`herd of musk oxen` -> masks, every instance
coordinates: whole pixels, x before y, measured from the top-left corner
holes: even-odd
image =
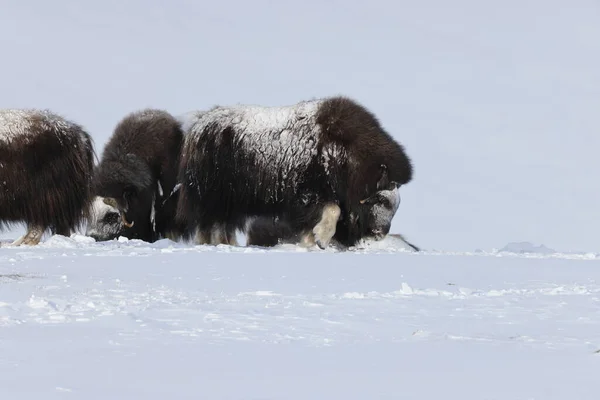
[[[246,245],[263,246],[291,243],[324,249],[333,244],[348,248],[365,239],[379,240],[388,235],[392,220],[400,204],[399,188],[412,180],[413,166],[403,147],[386,132],[374,114],[353,100],[342,96],[300,102],[293,105],[274,107],[248,105],[218,106],[176,117],[163,110],[145,109],[126,115],[116,126],[98,161],[91,136],[82,126],[48,110],[18,109],[0,110],[0,229],[19,222],[26,225],[26,233],[12,245],[37,245],[46,231],[67,236],[85,226],[85,233],[98,241],[111,240],[120,236],[152,242],[164,238],[201,244],[236,244],[236,232],[246,235]]]

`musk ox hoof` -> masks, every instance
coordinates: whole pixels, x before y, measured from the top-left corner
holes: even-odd
[[[12,245],[17,246],[26,245],[35,246],[40,242],[45,229],[38,227],[29,227],[25,235],[18,239],[13,242]]]
[[[323,207],[321,219],[313,229],[313,231],[315,242],[319,248],[326,249],[329,245],[336,231],[336,226],[341,213],[339,206],[333,203],[328,203]]]

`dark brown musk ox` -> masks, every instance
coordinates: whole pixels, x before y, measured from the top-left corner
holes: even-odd
[[[209,110],[195,112],[189,121],[183,146],[179,171],[180,188],[177,220],[197,230],[197,243],[231,243],[237,230],[246,233],[248,245],[271,246],[280,242],[294,242],[325,249],[333,241],[348,248],[365,239],[380,240],[388,234],[392,220],[400,204],[399,188],[411,181],[413,174],[412,164],[403,147],[385,131],[374,114],[350,98],[337,96],[301,102],[286,106],[262,106],[252,105],[216,106]]]
[[[0,114],[0,230],[19,223],[26,224],[26,233],[11,244],[16,245],[37,245],[48,228],[52,233],[69,236],[85,223],[93,197],[91,186],[95,154],[92,139],[83,127],[48,110],[26,109],[1,109]]]
[[[94,192],[96,197],[88,224],[86,234],[99,241],[111,240],[120,236],[151,242],[164,238],[177,240],[185,237],[185,233],[175,221],[177,198],[177,170],[183,137],[181,122],[166,111],[148,108],[128,114],[118,123],[104,149],[94,175]]]

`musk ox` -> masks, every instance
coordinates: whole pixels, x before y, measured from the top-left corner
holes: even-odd
[[[270,246],[280,241],[294,241],[326,248],[333,239],[344,247],[352,246],[362,239],[372,238],[378,241],[387,234],[400,202],[399,188],[412,180],[413,166],[402,145],[397,142],[383,129],[375,115],[353,100],[340,96],[301,102],[294,105],[275,107],[239,105],[229,107],[217,106],[207,111],[197,111],[189,124],[182,151],[179,173],[180,190],[177,218],[197,229],[197,242],[202,243],[230,243],[237,229],[246,232],[248,245]]]
[[[129,114],[118,123],[102,154],[101,160],[95,171],[94,182],[94,190],[96,197],[88,224],[87,234],[99,241],[108,240],[120,236],[152,242],[165,237],[177,239],[186,233],[174,222],[178,195],[176,191],[178,162],[183,138],[181,122],[166,111],[154,109],[144,109]]]
[[[91,186],[95,154],[91,137],[81,126],[47,110],[23,109],[0,109],[0,229],[19,223],[25,223],[27,229],[25,234],[13,242],[14,245],[37,245],[48,228],[55,234],[68,236],[85,222],[93,196]]]

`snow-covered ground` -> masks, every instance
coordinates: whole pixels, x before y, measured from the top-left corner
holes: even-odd
[[[69,238],[54,236],[37,247],[7,247],[0,247],[0,399],[245,399],[249,400],[286,399],[480,399],[597,399],[600,358],[600,254],[565,254],[527,243],[513,243],[500,250],[467,253],[411,252],[393,237],[369,248],[350,252],[309,250],[288,246],[271,249],[195,246],[163,241],[151,244],[135,241],[97,242],[78,234]]]

